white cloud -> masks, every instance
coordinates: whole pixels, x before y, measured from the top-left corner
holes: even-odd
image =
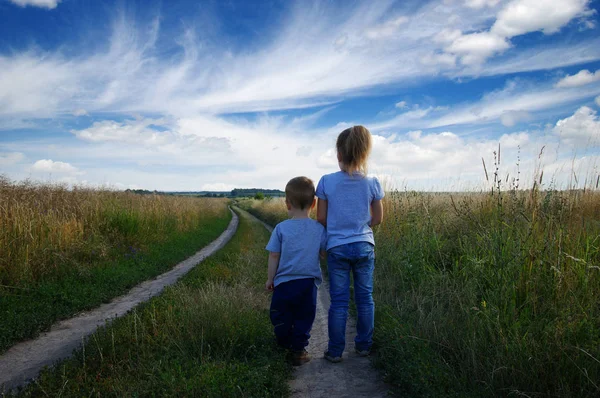
[[[70,70],[70,62],[50,57],[44,58],[42,54],[24,53],[10,58],[0,55],[0,115],[7,115],[34,114],[37,118],[52,115],[60,103],[69,100],[78,95],[77,71]]]
[[[528,112],[522,111],[516,111],[510,110],[504,112],[500,117],[501,124],[507,127],[512,127],[517,124],[521,122],[530,120],[531,116]]]
[[[348,36],[347,34],[343,34],[336,38],[334,42],[334,47],[339,50],[341,50],[346,44],[348,40]]]
[[[499,142],[504,150],[508,149],[511,150],[516,149],[525,145],[530,142],[530,135],[526,132],[520,132],[518,133],[504,134],[500,137]]]
[[[432,66],[438,68],[442,67],[443,68],[452,68],[456,65],[456,61],[457,57],[453,54],[443,53],[430,53],[432,54],[427,54],[421,57],[420,60],[421,63],[426,66]]]
[[[581,31],[595,29],[596,27],[596,22],[592,20],[585,20],[581,22],[583,23],[582,24],[580,28]]]
[[[43,173],[73,174],[79,173],[79,170],[75,167],[68,163],[58,161],[54,161],[50,159],[43,159],[35,162],[31,167],[31,171]]]
[[[366,36],[371,39],[377,39],[386,38],[395,34],[400,26],[406,23],[409,19],[405,16],[401,16],[391,19],[377,26],[370,28],[366,31]]]
[[[400,126],[405,127],[417,126],[421,126],[427,123],[426,117],[433,111],[433,107],[427,108],[417,108],[400,114],[388,120],[383,121],[379,123],[372,124],[370,128],[371,131],[379,131],[384,130],[391,127],[396,127]]]
[[[244,131],[243,127],[222,121],[212,117],[198,117],[191,119],[183,119],[168,121],[163,119],[140,118],[119,122],[108,120],[95,122],[89,128],[71,131],[77,138],[95,145],[108,156],[119,156],[125,159],[130,158],[142,165],[157,164],[163,165],[182,164],[211,166],[228,164],[232,166],[241,158],[230,158],[239,142],[233,142],[240,139]]]
[[[489,158],[498,145],[498,140],[489,139],[467,140],[451,132],[433,133],[426,134],[420,131],[413,131],[404,136],[394,136],[386,137],[379,135],[373,135],[373,147],[370,170],[376,174],[384,174],[390,176],[393,185],[406,184],[412,187],[416,185],[431,189],[442,188],[443,184],[448,190],[448,183],[454,179],[462,179],[466,182],[474,182],[480,186],[484,178],[484,174],[481,168],[481,156]],[[505,142],[513,137],[504,137]],[[466,183],[460,186],[465,188]]]
[[[531,32],[541,31],[546,34],[550,34],[558,32],[561,28],[575,18],[589,15],[590,12],[588,8],[589,0],[513,0],[499,12],[497,19],[490,32],[504,37],[509,38]]]
[[[224,183],[210,183],[206,184],[203,184],[201,188],[202,191],[230,191],[237,187],[233,185]]]
[[[0,152],[0,165],[5,166],[12,165],[17,163],[21,161],[25,158],[24,154],[20,152],[10,152],[6,153]]]
[[[469,138],[461,137],[451,132],[435,133],[424,133],[420,131],[414,131],[404,136],[389,136],[373,135],[374,143],[370,169],[374,174],[387,176],[391,187],[400,189],[461,190],[489,188],[492,182],[493,175],[487,174],[491,181],[486,181],[481,161],[483,157],[487,165],[489,174],[494,162],[493,152],[498,150],[499,144],[502,150],[502,159],[499,169],[502,186],[506,189],[517,183],[515,178],[520,177],[519,186],[523,188],[532,186],[536,168],[541,167],[544,171],[545,179],[543,185],[561,189],[569,185],[573,171],[580,176],[596,171],[600,158],[597,154],[579,158],[573,163],[572,147],[561,146],[557,136],[545,136],[543,132],[524,131],[516,133],[505,134],[498,138]],[[544,156],[540,156],[540,150],[545,146]],[[578,186],[582,186],[584,177],[581,182]]]
[[[594,147],[600,144],[600,120],[597,115],[597,112],[589,107],[583,106],[576,111],[572,116],[558,121],[554,127],[553,132],[561,137],[561,139],[569,143],[577,145]]]
[[[81,139],[93,142],[104,142],[109,141],[118,142],[135,143],[145,145],[156,145],[165,144],[171,141],[170,132],[166,132],[158,131],[154,128],[162,126],[166,123],[163,119],[143,119],[139,120],[127,120],[122,123],[110,120],[94,122],[92,126],[83,130],[71,130],[71,132]]]
[[[179,118],[203,113],[228,113],[298,108],[334,103],[342,99],[375,91],[390,83],[407,82],[442,74],[503,73],[502,65],[511,65],[511,71],[543,69],[548,65],[548,57],[514,62],[505,58],[500,65],[491,63],[472,72],[469,66],[507,49],[510,43],[492,32],[480,31],[495,17],[496,9],[487,7],[475,11],[469,8],[442,7],[435,2],[425,4],[409,15],[389,17],[393,9],[392,1],[374,2],[362,1],[350,10],[341,10],[330,2],[318,7],[309,7],[298,1],[282,30],[274,30],[264,46],[236,51],[188,28],[180,35],[162,32],[158,18],[144,25],[121,13],[115,20],[107,42],[95,48],[104,49],[93,52],[61,51],[44,52],[37,48],[0,56],[0,117],[48,118],[58,114],[71,114],[85,103],[85,111],[90,114],[102,112],[168,114]],[[570,56],[549,56],[555,66],[600,59],[600,48],[587,40],[587,49],[578,45],[576,50],[567,48]],[[172,56],[165,58],[162,43],[172,44],[179,46]],[[440,45],[456,53],[444,53]],[[528,53],[535,54],[539,48],[531,48]],[[369,32],[369,36],[386,39],[375,40],[365,36]],[[463,60],[462,66],[456,62],[457,56]]]
[[[556,87],[561,88],[577,87],[589,84],[600,80],[600,70],[598,70],[594,73],[584,69],[574,75],[568,75],[556,83]]]
[[[406,101],[400,101],[395,104],[395,107],[399,109],[404,109],[408,107],[406,106],[408,106]]]
[[[489,30],[501,5],[493,0],[471,0],[471,7],[454,7],[451,1],[425,3],[405,18],[393,17],[393,1],[363,2],[341,11],[328,1],[317,7],[307,7],[305,2],[298,2],[281,30],[270,32],[264,41],[241,50],[225,45],[200,31],[188,30],[174,40],[180,47],[166,60],[163,44],[172,45],[173,31],[161,32],[159,18],[146,26],[136,25],[133,18],[117,17],[108,43],[100,43],[93,52],[68,49],[45,52],[35,48],[25,52],[0,55],[0,122],[87,113],[95,117],[117,112],[119,121],[103,120],[81,129],[87,119],[76,120],[73,143],[51,149],[41,143],[35,157],[30,150],[1,147],[1,151],[26,153],[30,159],[60,159],[68,165],[86,164],[87,181],[118,181],[125,186],[135,185],[150,189],[186,190],[196,187],[282,187],[292,175],[306,175],[318,181],[320,174],[338,169],[334,147],[336,134],[357,120],[349,120],[329,128],[314,128],[319,112],[297,120],[289,116],[263,114],[247,119],[242,115],[219,116],[223,113],[298,108],[334,103],[356,95],[374,94],[389,84],[418,84],[419,79],[499,74],[551,68],[600,59],[600,39],[588,39],[576,44],[553,44],[546,47],[532,46],[522,51],[517,41],[511,43],[507,36]],[[537,86],[520,83],[473,103],[453,104],[452,109],[435,107],[415,109],[400,101],[402,113],[370,127],[378,136],[377,150],[372,158],[374,169],[390,175],[407,174],[412,181],[465,174],[480,177],[480,158],[497,147],[498,138],[464,138],[462,124],[500,122],[509,127],[549,109],[560,109],[600,95],[600,88],[594,85],[556,90],[544,84]],[[534,146],[539,142],[526,132],[499,137],[503,147]],[[535,28],[549,34],[559,19],[551,18],[551,22],[523,24],[520,30]],[[123,114],[159,115],[122,121]],[[431,134],[425,130],[436,127],[446,132]],[[508,52],[499,62],[492,55]],[[516,31],[514,21],[505,25]]]
[[[512,46],[505,38],[489,32],[482,32],[463,35],[454,40],[446,49],[449,53],[461,56],[462,63],[466,65],[479,64],[494,54],[504,51]]]
[[[521,79],[509,81],[504,88],[486,94],[478,101],[467,103],[455,104],[450,108],[426,108],[409,111],[372,124],[368,127],[373,131],[377,132],[401,129],[421,129],[442,128],[464,125],[501,123],[506,127],[510,127],[522,122],[534,121],[541,114],[550,117],[559,112],[564,112],[565,107],[574,106],[578,103],[591,100],[600,94],[600,85],[596,84],[581,87],[557,89],[548,83],[534,83]]]
[[[87,116],[88,114],[88,112],[84,109],[81,108],[79,109],[74,110],[72,114],[75,116]]]
[[[87,129],[72,131],[81,140],[69,146],[57,148],[51,153],[51,157],[77,161],[81,160],[102,166],[96,173],[86,167],[86,178],[91,181],[97,180],[101,170],[111,169],[111,165],[119,164],[119,171],[105,172],[112,176],[108,180],[140,185],[150,189],[185,190],[208,184],[223,183],[237,187],[256,187],[272,188],[281,187],[292,175],[307,175],[316,180],[321,175],[316,160],[328,149],[334,147],[336,134],[343,130],[342,126],[315,130],[310,127],[321,110],[312,115],[292,119],[266,115],[249,119],[239,116],[226,121],[220,117],[204,115],[169,120],[163,123],[159,132],[151,126],[155,120],[142,118],[123,122],[105,121],[97,122]],[[173,171],[174,165],[179,169],[179,176]],[[146,170],[153,170],[154,176],[148,175]],[[148,138],[156,134],[159,138],[152,140]]]
[[[486,7],[494,7],[499,4],[501,0],[465,0],[465,5],[469,6],[467,7],[478,9]]]
[[[416,125],[412,123],[409,127],[426,127],[430,128],[473,123],[490,123],[500,120],[504,116],[504,122],[511,122],[513,117],[517,116],[518,121],[527,121],[526,113],[531,114],[542,111],[554,109],[558,110],[568,104],[572,104],[582,100],[592,98],[600,93],[600,86],[593,86],[558,90],[544,85],[536,87],[526,83],[513,81],[508,83],[504,89],[487,94],[478,102],[453,107],[452,111],[440,116],[427,124]],[[518,113],[514,113],[516,109]]]
[[[597,60],[600,55],[600,40],[596,38],[589,40],[584,40],[578,43],[567,43],[563,44],[555,43],[548,45],[528,49],[518,52],[512,57],[504,57],[501,62],[491,64],[488,62],[484,68],[478,68],[474,70],[468,68],[457,72],[455,76],[490,76],[544,70],[550,70],[562,67],[593,62]]]
[[[209,150],[203,152],[202,145],[186,146],[186,141],[177,141],[167,150],[160,145],[138,145],[134,142],[114,141],[89,141],[83,145],[57,146],[51,149],[40,143],[39,150],[49,153],[52,159],[60,158],[70,166],[82,160],[89,164],[102,164],[96,169],[86,168],[86,179],[92,183],[117,181],[125,186],[137,185],[146,189],[171,190],[222,190],[247,187],[282,188],[293,175],[306,175],[316,181],[324,173],[336,171],[338,167],[334,147],[336,137],[348,124],[341,124],[328,129],[292,129],[279,118],[265,116],[256,121],[242,119],[226,122],[216,117],[198,117],[175,120],[169,124],[169,131],[179,136],[216,137],[228,137],[231,147],[227,157]],[[552,134],[548,136],[526,132],[504,134],[500,138],[476,136],[460,136],[454,129],[438,133],[419,131],[386,135],[374,132],[374,146],[369,170],[379,175],[397,176],[393,185],[406,184],[412,189],[476,189],[485,186],[481,162],[482,155],[489,165],[493,162],[492,153],[501,144],[503,151],[503,172],[514,175],[513,165],[520,150],[522,179],[523,183],[526,175],[532,174],[541,145],[547,145],[548,153],[555,153],[560,138],[571,144],[572,139]],[[301,147],[312,147],[310,153],[299,162],[292,161]],[[61,177],[69,177],[72,183],[76,182],[77,173],[54,173]],[[51,164],[41,169],[53,169],[57,165]],[[273,146],[279,147],[277,151],[272,151]],[[580,124],[571,129],[581,129]],[[140,124],[148,123],[139,119]],[[175,165],[179,168],[166,167]]]
[[[307,157],[311,154],[312,150],[312,147],[310,146],[302,146],[298,148],[296,152],[296,155],[302,157]]]
[[[317,161],[317,165],[320,169],[335,170],[336,167],[338,167],[338,162],[336,158],[336,151],[333,149],[327,149],[318,157]]]
[[[440,31],[433,37],[433,41],[437,43],[445,44],[446,45],[451,43],[455,40],[462,36],[462,32],[458,29],[445,28]]]
[[[8,0],[15,4],[22,7],[31,6],[52,9],[56,8],[58,4],[62,1],[60,0]]]
[[[444,49],[449,53],[460,56],[463,64],[468,65],[479,65],[492,56],[501,53],[511,47],[510,39],[527,33],[541,31],[545,34],[552,34],[557,32],[564,26],[574,19],[587,17],[593,15],[594,11],[589,10],[588,5],[590,0],[513,0],[500,10],[493,25],[489,31],[482,31],[457,35],[457,31],[443,31],[436,37],[437,41],[451,43]],[[489,2],[482,0],[473,0],[466,3],[474,8],[481,8]]]

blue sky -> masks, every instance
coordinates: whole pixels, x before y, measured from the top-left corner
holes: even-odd
[[[296,1],[177,1],[0,0],[0,173],[14,180],[30,179],[65,183],[165,190],[227,190],[236,187],[282,188],[293,176],[306,175],[314,179],[337,169],[334,147],[336,134],[355,123],[369,127],[375,140],[369,170],[386,181],[387,187],[440,190],[478,189],[487,185],[480,159],[492,166],[499,143],[502,152],[500,171],[509,181],[521,171],[521,186],[527,186],[543,168],[547,187],[580,186],[597,178],[600,165],[600,0]]]

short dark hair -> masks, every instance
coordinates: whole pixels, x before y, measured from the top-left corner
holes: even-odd
[[[313,181],[306,177],[302,176],[300,177],[295,177],[288,182],[285,189],[286,198],[293,207],[303,210],[311,206],[313,203],[315,195],[315,189]]]

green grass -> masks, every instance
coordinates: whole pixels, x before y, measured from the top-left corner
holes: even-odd
[[[245,199],[237,200],[237,205],[260,219],[269,225],[274,227],[279,223],[289,218],[284,202],[282,198],[272,198],[270,199],[257,200],[253,199]],[[314,217],[314,210],[312,213]]]
[[[164,233],[159,236],[149,235],[138,245],[140,239],[123,239],[122,235],[142,234],[136,227],[135,217],[129,217],[124,213],[115,212],[106,224],[109,231],[119,230],[119,240],[107,246],[106,252],[99,256],[81,257],[67,256],[56,262],[54,271],[37,280],[0,290],[0,354],[16,342],[28,338],[32,338],[48,328],[58,320],[70,317],[80,311],[92,308],[121,294],[142,281],[159,275],[194,253],[218,237],[225,229],[232,217],[223,201],[220,210],[212,210],[200,219],[198,223],[189,229],[181,230],[175,222],[170,227],[164,225],[160,228]]]
[[[379,368],[398,396],[425,397],[453,396],[458,397],[504,396],[555,397],[600,397],[600,263],[600,193],[596,191],[497,191],[493,193],[443,194],[411,192],[389,192],[384,202],[385,216],[383,224],[375,230],[376,256],[374,291],[376,315],[374,364]],[[270,202],[244,202],[243,206],[251,206],[253,214],[271,223],[279,221],[284,211],[283,202],[274,200]]]
[[[418,193],[392,193],[386,201],[389,217],[377,232],[378,254],[374,297],[378,305],[376,317],[376,342],[384,355],[376,361],[395,386],[397,393],[415,396],[528,396],[591,397],[600,395],[600,310],[597,297],[600,292],[600,273],[594,264],[600,264],[600,197],[597,192],[511,191],[493,194],[441,195]]]
[[[291,366],[285,362],[285,354],[275,345],[268,315],[269,294],[263,290],[266,273],[266,255],[264,248],[269,236],[263,226],[242,213],[239,228],[235,236],[223,249],[200,264],[173,286],[125,316],[100,329],[90,337],[84,347],[71,358],[60,363],[53,369],[43,371],[37,382],[18,392],[17,396],[134,396],[281,397],[289,394],[287,380],[291,373]]]

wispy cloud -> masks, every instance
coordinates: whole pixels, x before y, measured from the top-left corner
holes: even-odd
[[[600,69],[593,73],[588,70],[582,70],[574,75],[569,75],[557,82],[556,87],[562,88],[569,87],[577,87],[586,85],[600,80]]]
[[[534,113],[558,108],[584,100],[591,99],[600,94],[600,84],[596,83],[580,87],[558,88],[547,83],[535,84],[521,79],[509,81],[503,89],[494,91],[483,95],[480,101],[469,103],[457,104],[449,109],[441,109],[429,108],[410,111],[372,125],[372,128],[376,131],[399,129],[412,129],[435,128],[483,123],[493,123],[498,122],[507,127],[511,127],[519,123],[533,120]]]
[[[143,22],[121,10],[117,12],[104,41],[91,49],[65,44],[52,49],[37,47],[0,55],[0,130],[52,120],[64,124],[60,143],[20,140],[0,142],[0,163],[23,168],[18,175],[53,173],[74,180],[106,181],[127,186],[178,190],[261,186],[280,187],[293,175],[307,175],[316,180],[322,173],[336,170],[335,137],[341,130],[369,116],[359,112],[337,116],[347,100],[405,90],[388,102],[387,115],[383,113],[369,126],[375,135],[372,170],[388,175],[396,174],[421,184],[441,184],[442,179],[457,176],[481,183],[480,156],[489,156],[500,141],[506,149],[526,148],[533,154],[545,143],[580,149],[585,138],[575,133],[585,131],[588,138],[597,132],[598,117],[594,109],[580,107],[600,95],[600,82],[589,80],[590,72],[567,76],[568,83],[555,83],[562,71],[535,78],[511,78],[503,89],[481,89],[476,96],[455,98],[444,107],[412,97],[421,83],[450,79],[460,92],[459,81],[489,76],[550,69],[600,60],[600,40],[590,35],[573,45],[566,36],[540,46],[514,39],[531,31],[551,35],[571,24],[584,21],[592,15],[586,0],[515,0],[504,3],[498,0],[434,1],[411,4],[386,0],[377,2],[357,1],[352,8],[333,2],[297,2],[290,7],[283,22],[259,37],[237,46],[194,28],[195,24],[182,24],[178,30],[161,25],[162,15]],[[466,136],[465,125],[497,126],[508,134]],[[525,124],[539,120],[539,114],[551,110],[562,112],[545,121],[552,126],[533,131]],[[25,159],[41,159],[24,165]]]
[[[57,6],[61,1],[62,0],[8,0],[12,3],[22,7],[31,6],[43,8],[52,9],[56,8]]]
[[[473,8],[478,9],[485,7],[493,7],[499,4],[501,0],[465,0],[465,4],[469,7]]]
[[[511,19],[506,10],[515,6],[513,1],[497,15],[496,8],[442,7],[435,2],[425,4],[409,14],[404,14],[390,1],[359,3],[356,7],[340,9],[330,4],[300,2],[294,7],[283,30],[275,32],[261,47],[233,52],[190,28],[184,28],[176,40],[179,50],[167,59],[156,42],[161,32],[159,16],[145,25],[137,24],[121,11],[115,19],[104,50],[67,57],[61,50],[46,52],[34,49],[17,54],[0,56],[0,116],[47,117],[58,114],[106,112],[147,112],[182,116],[205,113],[247,112],[299,108],[334,103],[343,98],[376,92],[388,84],[406,84],[440,74],[504,73],[548,67],[544,57],[532,58],[523,63],[520,51],[497,66],[492,58],[483,69],[471,70],[470,61],[477,62],[510,47],[506,38],[529,31],[541,30],[550,33],[571,20],[587,13],[587,1],[561,0],[562,7],[543,0],[544,10],[558,10],[560,16],[549,21],[538,18],[538,13],[524,17],[523,21]],[[439,36],[445,29],[460,34],[449,44],[440,43]],[[497,20],[489,32],[462,33],[478,29],[496,15]],[[578,58],[553,56],[554,67],[573,63]],[[580,61],[600,58],[600,47],[592,47]],[[460,57],[467,66],[455,65],[456,56]],[[503,35],[493,34],[497,25]],[[528,2],[519,0],[530,12]],[[162,33],[173,38],[173,31]]]
[[[7,152],[9,153],[4,152],[0,152],[0,165],[5,166],[12,165],[17,163],[21,161],[25,158],[24,154],[20,152]]]

